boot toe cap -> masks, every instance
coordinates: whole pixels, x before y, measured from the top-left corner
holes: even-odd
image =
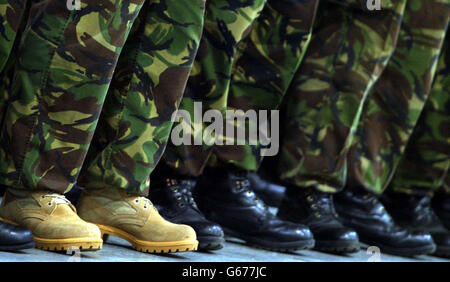
[[[292,241],[305,241],[314,240],[313,235],[311,231],[307,226],[296,224],[287,224],[282,228],[277,229],[279,230],[273,230],[278,233],[277,236],[275,236],[277,240],[285,242]]]
[[[94,224],[83,222],[69,222],[62,224],[42,224],[36,228],[36,235],[41,238],[56,239],[69,239],[84,238],[101,239],[101,232],[99,228]]]
[[[405,243],[407,243],[414,247],[417,246],[423,246],[434,245],[434,242],[432,236],[429,234],[424,234],[419,233],[415,234],[411,234],[408,239],[410,239]]]
[[[316,240],[334,242],[341,241],[354,242],[358,242],[359,238],[357,232],[351,229],[345,228],[326,228],[319,231],[314,230],[313,232]]]
[[[2,230],[3,231],[0,237],[1,237],[2,244],[7,245],[16,245],[25,244],[33,241],[33,235],[31,231],[23,227],[11,225],[6,229]]]
[[[224,233],[222,227],[214,223],[210,222],[195,222],[193,223],[187,223],[187,225],[191,226],[195,231],[198,237],[224,237]]]
[[[196,240],[197,238],[196,232],[195,231],[191,226],[185,225],[179,225],[179,229],[178,233],[180,238],[179,240]]]

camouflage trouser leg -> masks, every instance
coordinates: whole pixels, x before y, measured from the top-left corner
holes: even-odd
[[[95,129],[111,78],[124,43],[144,0],[125,0],[121,1],[103,0],[81,0],[81,10],[68,9],[66,1],[56,0],[44,0],[32,5],[28,24],[23,33],[14,74],[10,100],[1,133],[0,183],[18,189],[42,189],[63,192],[68,190],[74,185],[82,165]]]
[[[443,182],[443,186],[442,187],[444,191],[448,194],[450,194],[450,170],[449,170],[444,178]]]
[[[365,11],[328,3],[319,12],[320,17],[304,60],[288,92],[282,108],[284,120],[282,124],[282,145],[278,161],[279,176],[283,182],[301,187],[314,186],[325,192],[336,192],[346,184],[346,157],[353,138],[356,126],[361,114],[362,106],[368,93],[381,74],[394,50],[406,1],[394,1],[395,7],[378,11]]]
[[[239,45],[236,57],[228,100],[228,110],[241,110],[245,112],[249,110],[274,110],[278,108],[303,58],[310,40],[319,0],[302,1],[298,0],[269,0],[261,15],[255,23],[249,36]],[[232,164],[246,170],[257,170],[262,159],[260,145],[250,145],[250,140],[238,140],[237,134],[233,141],[234,145],[215,146],[214,155],[220,163]],[[245,128],[245,132],[250,132],[253,125],[249,119],[240,124],[233,121],[228,121],[232,127],[240,127]],[[237,145],[241,141],[247,145]]]
[[[376,193],[382,193],[391,180],[402,156],[406,145],[420,115],[429,94],[449,19],[450,11],[448,0],[408,0],[405,15],[396,50],[382,76],[375,86],[365,106],[353,147],[349,156],[348,183],[349,187],[362,186]]]
[[[148,180],[151,172],[159,161],[166,146],[172,125],[171,117],[178,107],[197,52],[203,28],[205,0],[152,0],[146,2],[127,42],[118,63],[105,103],[83,173],[80,176],[80,185],[91,189],[109,187],[123,188],[132,193],[146,195],[149,185]]]
[[[8,59],[9,58],[22,22],[26,15],[27,6],[29,5],[30,1],[28,0],[0,0],[0,71],[4,71],[3,70]]]
[[[445,177],[448,182],[448,173],[450,166],[450,52],[449,45],[450,36],[447,31],[446,46],[440,58],[437,72],[433,87],[430,93],[422,114],[407,146],[401,162],[389,187],[394,191],[408,193],[420,193],[426,191],[434,191],[445,186]]]
[[[198,54],[179,109],[187,112],[195,123],[192,135],[201,135],[205,126],[201,121],[194,121],[194,102],[202,102],[202,111],[197,114],[202,115],[205,110],[214,109],[222,112],[226,110],[233,63],[235,58],[237,45],[248,32],[252,24],[259,15],[265,4],[265,0],[208,0],[205,17],[205,25],[203,35]],[[164,155],[165,163],[181,174],[196,176],[200,175],[211,153],[213,146],[201,145],[187,145],[175,146],[170,143]]]
[[[26,21],[29,10],[30,0],[0,0],[0,124],[2,124],[9,95],[8,89],[11,85],[12,71],[17,51],[16,50],[17,45],[20,40],[20,34]]]

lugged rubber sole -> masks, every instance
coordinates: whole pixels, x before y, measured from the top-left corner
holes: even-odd
[[[105,242],[107,239],[107,235],[111,235],[119,237],[131,243],[134,249],[141,252],[148,253],[172,253],[179,252],[196,251],[198,247],[199,242],[196,240],[190,240],[167,242],[156,242],[140,240],[128,233],[124,231],[114,227],[96,224],[99,228],[101,230],[102,238],[105,238]]]
[[[205,236],[201,237],[196,237],[199,242],[198,250],[202,251],[212,251],[222,249],[225,242],[225,240],[223,237],[213,236]]]
[[[57,252],[69,250],[69,249],[83,251],[97,251],[102,249],[103,241],[96,238],[82,238],[60,239],[48,239],[40,238],[36,236],[33,236],[35,242],[36,248],[48,251],[57,251]]]
[[[69,249],[83,251],[96,251],[102,249],[103,242],[101,238],[93,238],[89,237],[85,238],[80,238],[58,239],[51,239],[41,238],[37,236],[33,235],[33,237],[35,244],[35,248],[44,250],[49,251],[55,251],[59,252],[61,251],[65,251]],[[18,224],[9,220],[0,217],[0,220],[13,225],[19,226]]]
[[[360,251],[360,245],[359,241],[320,241],[316,240],[316,243],[314,248],[315,250],[327,253],[340,254],[348,254],[355,253]]]
[[[311,249],[315,246],[315,242],[313,239],[309,240],[294,241],[288,242],[268,241],[260,239],[258,236],[250,236],[244,235],[222,226],[226,236],[229,237],[233,237],[238,238],[245,241],[247,245],[258,248],[273,251],[279,251],[284,252],[302,250],[307,250]]]
[[[418,247],[410,248],[401,248],[389,246],[387,246],[378,242],[370,241],[372,240],[367,240],[363,237],[362,239],[360,236],[361,244],[362,246],[366,248],[370,246],[374,246],[379,247],[382,253],[387,253],[393,255],[409,257],[412,257],[422,255],[429,255],[435,252],[436,248],[436,245],[426,245]]]

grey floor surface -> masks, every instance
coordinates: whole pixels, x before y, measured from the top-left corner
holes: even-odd
[[[68,254],[55,253],[33,249],[16,252],[0,252],[0,261],[5,262],[115,262],[133,262],[137,261],[142,262],[368,262],[372,255],[363,250],[358,253],[346,256],[332,255],[314,251],[303,251],[288,253],[279,253],[256,249],[246,246],[234,239],[235,242],[227,242],[225,247],[221,250],[209,253],[201,252],[192,252],[158,255],[141,253],[133,250],[128,242],[116,237],[111,236],[101,251],[81,253],[81,257],[66,255]],[[430,256],[422,256],[412,259],[393,256],[380,253],[380,261],[385,262],[427,262],[450,261]]]
[[[302,251],[287,253],[272,252],[245,246],[242,241],[234,238],[229,238],[223,249],[213,252],[192,252],[168,254],[153,254],[141,253],[133,250],[128,242],[117,237],[110,236],[110,238],[104,245],[102,251],[92,252],[83,252],[80,254],[76,252],[70,254],[49,252],[36,249],[32,249],[15,252],[0,252],[0,262],[107,262],[132,262],[136,261],[143,262],[366,262],[377,258],[383,262],[450,262],[450,260],[443,259],[431,256],[423,256],[412,258],[404,258],[381,253],[376,257],[369,253],[364,248],[358,253],[345,256],[334,255],[313,251]]]

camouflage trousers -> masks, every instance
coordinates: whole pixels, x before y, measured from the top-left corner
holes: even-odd
[[[357,124],[361,116],[363,106],[371,89],[381,75],[394,51],[405,9],[406,1],[391,1],[394,6],[377,11],[369,11],[328,3],[324,7],[309,48],[301,67],[296,75],[281,109],[284,119],[281,127],[282,135],[281,150],[277,161],[279,179],[287,184],[302,187],[313,186],[324,192],[337,192],[345,186],[347,173],[347,155],[353,140]]]
[[[77,181],[87,188],[119,187],[134,193],[146,193],[149,175],[160,158],[166,144],[171,125],[170,117],[178,106],[199,45],[204,19],[204,0],[125,0],[121,1],[103,0],[81,0],[81,9],[68,9],[66,1],[54,0],[32,1],[28,22],[22,34],[14,69],[7,107],[1,133],[0,183],[16,189],[37,189],[50,190],[62,193],[69,190]]]
[[[250,36],[243,41],[234,68],[228,102],[228,109],[281,109],[282,149],[278,157],[276,165],[279,169],[278,177],[285,182],[300,186],[316,185],[323,190],[328,191],[335,187],[341,187],[345,181],[346,155],[351,143],[354,130],[362,110],[362,104],[370,89],[382,72],[394,50],[406,1],[392,1],[396,5],[382,11],[370,12],[325,2],[321,3],[312,38],[311,30],[318,1],[297,1],[297,6],[290,5],[282,6],[288,2],[269,2],[261,17],[251,31]],[[215,146],[210,163],[231,164],[247,170],[256,170],[262,159],[259,146],[244,145],[246,146]],[[182,161],[180,167],[189,164],[194,171],[182,170],[188,174],[195,176],[201,173],[201,168],[206,164],[205,159],[195,152]],[[271,33],[267,34],[268,27],[272,27]],[[198,152],[204,148],[197,147]]]
[[[242,38],[247,38],[253,24],[266,4],[266,0],[241,0],[237,1],[223,0],[208,0],[205,16],[205,25],[201,43],[180,107],[180,111],[184,111],[190,118],[191,124],[184,122],[190,130],[188,138],[192,140],[202,134],[207,125],[200,121],[196,121],[194,103],[201,102],[203,108],[197,115],[202,115],[205,111],[213,109],[224,113],[227,108],[228,99],[233,72],[233,66],[238,54],[238,47],[242,42]],[[202,171],[215,147],[204,143],[199,145],[184,145],[176,146],[170,143],[163,157],[165,164],[180,174],[198,176]],[[283,5],[302,1],[282,0],[276,0],[272,2],[279,2]],[[270,30],[267,25],[264,30]]]
[[[269,1],[267,6],[262,16],[257,22],[250,35],[240,46],[233,73],[228,101],[228,110],[240,110],[245,114],[248,110],[267,111],[277,109],[283,100],[287,91],[293,80],[295,74],[298,70],[311,41],[312,29],[316,19],[319,4],[319,0],[300,1]],[[256,170],[262,158],[260,145],[252,146],[249,139],[241,140],[237,135],[233,141],[235,145],[215,146],[213,155],[209,160],[209,166],[219,166],[224,164],[231,165],[247,170]],[[228,121],[237,133],[238,126],[245,127],[245,132],[250,132],[252,126],[259,127],[249,120],[241,124],[234,121]],[[265,135],[263,131],[259,130],[259,135]],[[242,147],[239,142],[246,144]]]
[[[389,183],[427,97],[436,67],[437,58],[444,38],[448,20],[448,2],[442,1],[409,0],[398,2],[394,9],[384,9],[380,11],[363,12],[325,5],[319,13],[319,19],[305,57],[281,106],[282,122],[282,147],[279,156],[269,164],[278,169],[277,177],[285,183],[302,187],[312,185],[325,192],[337,192],[347,184],[351,186],[362,186],[375,192],[381,192]],[[254,169],[253,163],[258,160],[258,149],[248,146],[241,156],[240,162],[236,162],[237,158],[231,159],[232,163],[246,169]],[[378,168],[379,164],[387,174],[376,174]],[[341,30],[329,23],[341,23]]]
[[[7,91],[11,84],[11,74],[17,51],[17,46],[20,41],[20,36],[26,21],[29,11],[30,1],[24,0],[2,0],[0,3],[0,125],[2,123],[8,98],[8,91]]]
[[[24,0],[0,0],[0,71],[4,72],[3,71],[8,60],[9,59],[19,33],[20,28],[29,12],[28,10],[30,1]]]
[[[450,13],[450,2],[446,0],[408,0],[405,15],[396,50],[384,72],[371,93],[365,105],[348,160],[348,187],[362,187],[378,194],[382,193],[390,183],[405,151],[406,146],[417,123],[428,98],[437,67],[439,57],[449,21]],[[432,128],[436,128],[441,120],[448,119],[448,110],[445,114],[445,95],[442,93],[431,99],[428,107],[429,113],[425,113],[424,120],[428,115],[432,115],[434,120],[425,123],[433,123]],[[439,117],[435,115],[430,107],[437,107],[436,111],[442,109],[444,117]],[[447,134],[445,128],[439,128]],[[440,87],[439,80],[436,87]],[[425,174],[424,170],[418,174]]]
[[[411,194],[420,193],[429,193],[443,188],[445,192],[450,193],[450,176],[449,172],[450,166],[450,50],[449,48],[450,36],[447,31],[446,43],[439,61],[434,84],[422,113],[409,141],[404,154],[392,181],[388,189],[398,192]]]

